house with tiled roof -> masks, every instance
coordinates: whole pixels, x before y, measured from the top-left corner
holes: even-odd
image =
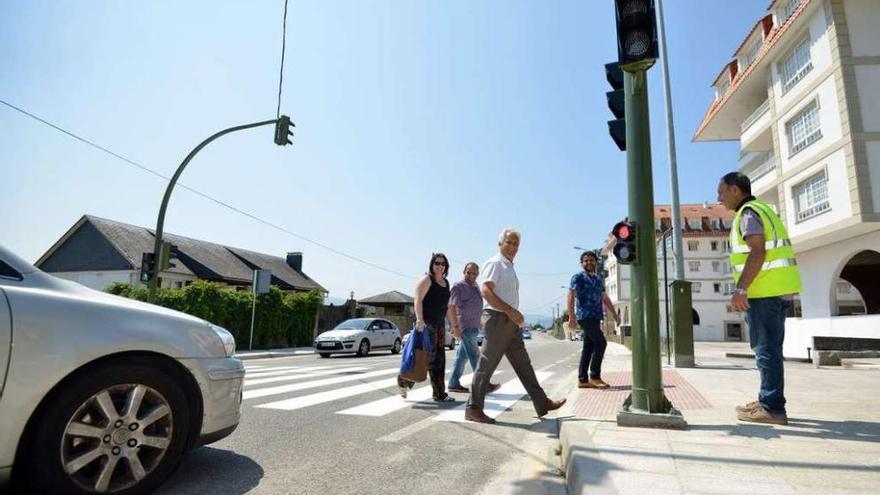
[[[143,254],[154,250],[154,230],[85,214],[42,256],[36,261],[35,266],[58,277],[74,281],[100,291],[113,282],[122,282],[140,286],[139,273]],[[232,287],[249,288],[256,269],[270,270],[272,274],[271,283],[284,291],[327,291],[321,285],[303,272],[303,257],[301,252],[287,253],[286,257],[279,257],[167,233],[162,237],[176,248],[177,258],[169,269],[159,274],[161,287],[181,288],[195,280],[205,280]]]
[[[694,141],[738,141],[740,145],[737,168],[751,179],[753,195],[776,208],[789,232],[803,280],[803,289],[786,324],[785,356],[806,359],[814,336],[854,338],[880,338],[880,247],[880,90],[880,0],[773,0],[729,60],[720,60],[721,74],[712,82],[714,96],[694,136]]]

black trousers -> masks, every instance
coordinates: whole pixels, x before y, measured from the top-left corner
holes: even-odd
[[[578,373],[578,377],[581,382],[586,382],[589,378],[598,379],[601,377],[601,367],[607,345],[607,341],[600,329],[601,320],[596,318],[586,318],[578,321],[579,325],[583,331],[583,346]]]

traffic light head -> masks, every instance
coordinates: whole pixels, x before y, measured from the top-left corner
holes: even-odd
[[[654,0],[615,0],[618,49],[618,60],[622,69],[626,70],[632,67],[650,65],[658,58],[658,50],[657,33]]]
[[[623,74],[618,63],[614,62],[605,65],[606,78],[613,90],[606,93],[608,107],[616,119],[608,121],[609,133],[616,144],[621,151],[626,151],[625,100]]]
[[[637,233],[635,223],[624,221],[616,224],[612,230],[612,234],[615,238],[616,242],[613,248],[613,253],[620,264],[634,264],[637,260],[637,252],[636,247]]]
[[[140,281],[143,283],[149,283],[154,276],[155,257],[154,253],[146,252],[142,256],[142,263],[140,273]]]
[[[291,122],[290,117],[283,115],[277,120],[276,124],[274,140],[275,144],[282,146],[292,144],[290,138],[294,135],[291,129],[295,124]]]

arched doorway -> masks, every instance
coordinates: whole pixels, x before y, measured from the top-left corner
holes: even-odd
[[[841,271],[840,275],[831,288],[834,302],[836,300],[835,310],[838,315],[865,314],[880,314],[880,264],[880,252],[872,250],[863,250],[852,256]],[[847,293],[848,286],[852,288]]]
[[[700,325],[700,318],[698,312],[694,309],[692,307],[692,311],[693,325],[696,326]]]

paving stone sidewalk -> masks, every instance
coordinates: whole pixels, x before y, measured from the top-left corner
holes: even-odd
[[[559,413],[562,454],[569,494],[875,494],[880,492],[880,371],[874,369],[814,368],[808,363],[786,362],[786,391],[789,426],[773,426],[737,422],[733,406],[755,400],[760,380],[753,360],[725,358],[725,353],[749,349],[744,344],[696,343],[696,369],[663,368],[665,394],[683,414],[690,427],[683,431],[617,427],[616,412],[631,387],[631,354],[620,345],[610,343],[602,375],[614,387],[607,391],[575,388],[568,397],[568,404]]]

